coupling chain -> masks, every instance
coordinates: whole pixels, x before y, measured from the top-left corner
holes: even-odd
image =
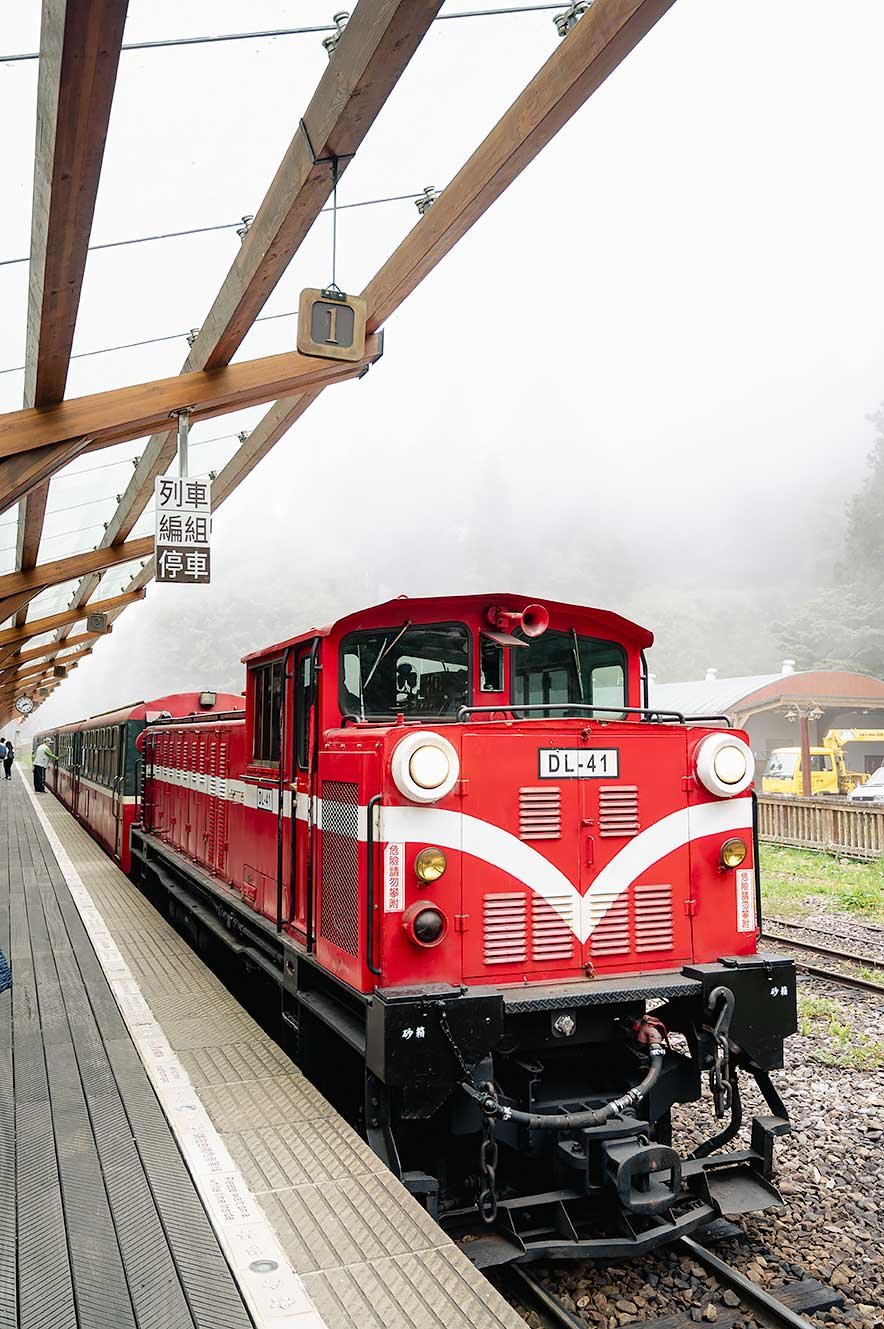
[[[494,1117],[484,1116],[483,1120],[479,1167],[480,1175],[480,1186],[477,1203],[483,1222],[489,1225],[494,1223],[497,1217],[498,1203],[496,1188],[496,1170],[498,1162],[498,1147],[496,1139]],[[488,1083],[478,1086],[482,1092],[494,1093],[493,1085]]]
[[[714,1023],[710,1031],[714,1042],[713,1061],[709,1071],[708,1081],[713,1100],[716,1119],[723,1119],[731,1109],[733,1102],[733,1074],[731,1069],[729,1031],[735,1003],[734,996],[730,989],[721,987],[714,990],[711,996],[719,1007]]]
[[[442,1032],[449,1044],[464,1080],[472,1084],[472,1075],[465,1062],[451,1030],[445,1009],[441,1005],[439,1019],[439,1025]]]
[[[483,1222],[489,1225],[494,1223],[497,1217],[498,1203],[496,1188],[496,1172],[499,1154],[495,1131],[495,1121],[493,1117],[483,1112],[482,1135],[479,1154],[479,1180],[477,1204]],[[443,1005],[440,1009],[439,1020],[440,1029],[448,1042],[462,1075],[464,1087],[471,1086],[477,1093],[497,1099],[494,1087],[489,1081],[477,1086],[473,1080],[472,1073],[466,1064],[452,1032]]]
[[[723,1119],[732,1106],[733,1094],[733,1087],[730,1063],[730,1051],[728,1039],[720,1034],[713,1034],[715,1042],[714,1060],[709,1072],[709,1085],[713,1100],[716,1119]]]

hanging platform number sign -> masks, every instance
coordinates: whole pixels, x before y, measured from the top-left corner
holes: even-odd
[[[333,286],[323,290],[308,288],[301,293],[299,309],[297,348],[301,354],[351,361],[360,361],[365,353],[366,303],[361,297],[344,294]]]
[[[178,584],[204,584],[210,582],[211,480],[211,476],[191,477],[158,477],[155,483],[156,505],[156,581]]]

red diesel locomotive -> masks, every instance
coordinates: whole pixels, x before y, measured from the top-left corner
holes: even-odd
[[[57,728],[35,737],[34,746],[45,740],[58,759],[47,768],[46,784],[128,873],[131,867],[130,834],[135,809],[140,758],[135,742],[148,722],[242,708],[242,697],[212,692],[177,694],[135,704]]]
[[[132,831],[132,875],[203,947],[223,944],[278,1001],[284,1041],[307,1074],[357,1123],[379,1155],[480,1265],[547,1256],[619,1256],[648,1249],[725,1214],[765,1207],[779,1200],[771,1180],[774,1137],[788,1130],[788,1116],[768,1074],[782,1063],[784,1038],[796,1029],[795,977],[792,962],[756,953],[759,917],[752,755],[744,735],[717,723],[649,709],[645,655],[653,634],[611,612],[509,595],[392,600],[248,656],[245,714],[150,723],[141,737],[144,793]],[[708,1138],[687,1157],[672,1146],[673,1107],[699,1098],[706,1073],[712,1100]],[[754,1078],[768,1107],[743,1148],[726,1150],[742,1125],[739,1070]]]

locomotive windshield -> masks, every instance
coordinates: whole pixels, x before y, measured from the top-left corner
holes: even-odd
[[[542,636],[531,638],[518,633],[527,644],[513,652],[513,702],[525,704],[562,704],[560,710],[548,712],[552,716],[568,715],[567,703],[612,707],[615,711],[626,705],[626,662],[624,650],[617,644],[579,635],[575,631],[565,632],[548,630]]]
[[[344,639],[341,650],[341,705],[343,713],[366,719],[388,719],[399,713],[431,719],[454,717],[460,707],[469,703],[469,633],[464,625],[412,625],[408,623],[400,627],[353,633]]]

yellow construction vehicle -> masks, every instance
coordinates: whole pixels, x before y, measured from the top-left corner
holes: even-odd
[[[884,730],[845,729],[829,731],[823,740],[823,746],[810,748],[811,795],[845,795],[868,778],[868,771],[858,772],[849,770],[844,749],[851,743],[876,743],[881,745],[880,754],[875,754],[876,765],[884,763]],[[784,794],[801,795],[804,791],[801,747],[785,747],[772,750],[762,780],[762,792],[766,794]]]

